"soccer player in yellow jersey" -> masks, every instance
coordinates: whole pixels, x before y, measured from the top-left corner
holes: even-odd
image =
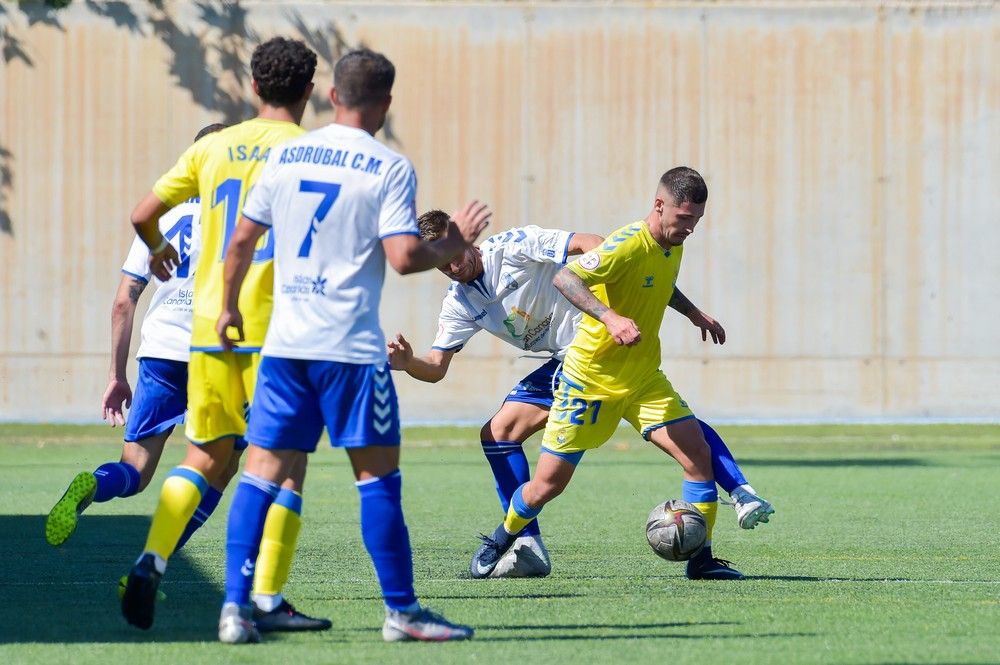
[[[470,566],[473,577],[487,577],[514,542],[517,533],[534,520],[544,506],[566,488],[585,451],[602,446],[612,435],[623,418],[647,440],[677,460],[684,470],[683,498],[698,507],[705,516],[709,535],[704,550],[688,562],[686,574],[691,579],[742,579],[742,575],[723,560],[712,557],[711,540],[718,500],[709,447],[696,417],[659,368],[661,356],[658,332],[665,309],[672,299],[685,241],[703,215],[708,193],[704,180],[694,169],[679,167],[667,171],[659,181],[652,210],[645,219],[612,232],[603,244],[562,269],[552,282],[565,297],[585,314],[566,356],[543,437],[541,451],[533,477],[514,491],[505,520],[475,553]]]
[[[202,249],[197,266],[194,293],[186,433],[190,442],[185,459],[165,479],[143,552],[129,573],[121,611],[129,623],[145,630],[152,626],[157,587],[185,526],[207,489],[237,464],[246,428],[245,410],[254,393],[260,351],[271,315],[274,237],[263,238],[256,249],[239,302],[244,318],[243,334],[234,350],[224,351],[214,328],[222,307],[223,261],[247,194],[256,181],[272,148],[304,133],[300,123],[313,86],[317,57],[301,42],[276,37],[256,48],[251,58],[252,86],[260,101],[258,116],[197,141],[154,186],[132,213],[132,223],[151,251],[150,270],[162,279],[177,265],[177,254],[158,230],[157,219],[169,208],[195,195],[201,198]],[[255,619],[260,630],[313,630],[330,628],[330,621],[300,614],[280,595],[288,575],[300,525],[304,467],[293,470],[268,514],[255,580]]]

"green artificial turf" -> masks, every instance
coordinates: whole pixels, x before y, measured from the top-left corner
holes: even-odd
[[[741,582],[690,582],[683,577],[683,565],[657,559],[644,541],[646,513],[659,501],[680,496],[680,468],[626,430],[584,458],[569,489],[542,512],[541,524],[553,563],[553,575],[541,580],[470,580],[466,569],[480,532],[489,533],[502,517],[474,428],[408,428],[403,456],[404,504],[414,550],[417,591],[424,603],[478,630],[472,642],[445,644],[384,644],[380,637],[382,608],[373,572],[359,538],[357,496],[345,454],[322,447],[310,460],[300,548],[286,595],[304,611],[332,618],[335,627],[326,633],[272,636],[262,645],[233,647],[214,641],[221,592],[227,498],[211,520],[171,562],[153,630],[141,632],[123,623],[115,593],[116,582],[140,552],[164,471],[179,460],[184,448],[174,437],[150,489],[141,496],[92,506],[69,541],[57,550],[44,543],[44,516],[76,472],[116,459],[120,430],[82,426],[0,425],[0,663],[121,663],[187,665],[224,662],[319,663],[741,663],[994,663],[1000,655],[1000,426],[811,426],[719,427],[755,487],[777,507],[772,522],[752,531],[740,531],[731,508],[721,506],[714,550],[749,576]],[[537,439],[527,445],[531,460],[537,455]]]

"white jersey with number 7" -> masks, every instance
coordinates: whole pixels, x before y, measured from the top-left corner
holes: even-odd
[[[398,234],[418,234],[415,209],[416,179],[411,163],[362,130],[333,124],[295,139],[273,150],[261,175],[245,202],[243,213],[250,220],[274,229],[274,305],[262,355],[363,364],[386,362],[387,356],[378,314],[386,261],[381,239]]]

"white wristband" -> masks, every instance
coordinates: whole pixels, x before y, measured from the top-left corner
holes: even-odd
[[[150,250],[151,254],[155,256],[161,253],[169,246],[169,242],[167,238],[163,236],[160,244]]]

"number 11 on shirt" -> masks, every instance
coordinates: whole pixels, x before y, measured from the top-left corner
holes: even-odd
[[[224,229],[222,248],[219,261],[224,261],[230,240],[235,230],[239,212],[243,182],[239,179],[232,178],[224,181],[216,188],[212,204],[213,209],[219,205],[223,205]],[[253,261],[257,263],[273,259],[274,249],[273,235],[269,231],[265,237],[265,245],[254,252]]]

